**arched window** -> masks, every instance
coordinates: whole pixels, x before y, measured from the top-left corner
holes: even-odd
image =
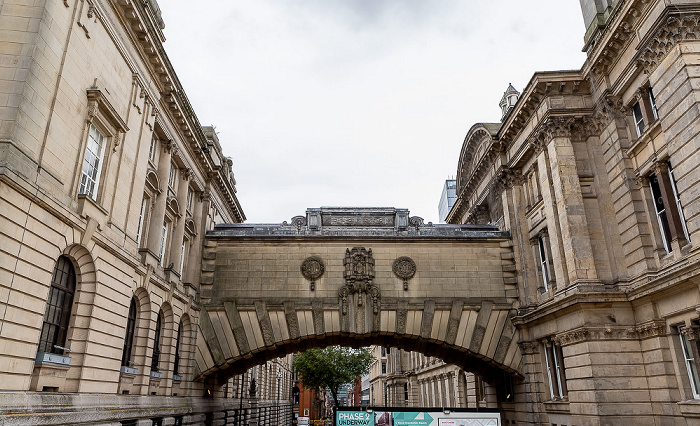
[[[136,301],[132,297],[130,305],[127,321],[126,331],[124,343],[122,359],[121,365],[123,366],[130,367],[131,361],[131,357],[133,345],[134,334],[136,319],[137,312]]]
[[[178,327],[177,337],[176,340],[175,355],[173,373],[175,375],[180,375],[179,371],[180,363],[180,352],[181,336],[183,324],[181,320]]]
[[[158,372],[159,370],[159,365],[161,350],[161,339],[163,319],[163,314],[161,310],[158,315],[156,322],[153,353],[151,367],[151,371]]]
[[[57,261],[54,270],[40,337],[38,352],[53,353],[63,355],[66,342],[67,332],[71,311],[76,282],[76,275],[71,261],[65,256],[60,256]]]

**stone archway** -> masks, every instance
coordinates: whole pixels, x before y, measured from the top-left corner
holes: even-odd
[[[483,373],[499,370],[521,377],[521,355],[517,345],[516,331],[510,320],[517,302],[512,252],[508,233],[491,226],[424,224],[421,218],[409,217],[407,209],[331,209],[309,209],[306,216],[294,218],[291,224],[271,225],[241,224],[219,226],[208,234],[203,258],[201,295],[204,309],[200,320],[194,374],[200,380],[218,381],[272,358],[307,348],[337,344],[356,346],[379,344],[423,352],[463,366],[466,370]]]

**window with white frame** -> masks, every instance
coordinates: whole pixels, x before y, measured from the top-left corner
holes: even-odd
[[[178,272],[181,277],[184,269],[185,254],[186,250],[187,240],[184,240],[181,247],[180,256],[179,270]]]
[[[142,236],[143,236],[146,213],[148,202],[148,198],[144,197],[142,200],[141,207],[139,215],[137,232],[136,239],[137,246],[140,246]]]
[[[681,203],[679,193],[677,188],[676,181],[674,174],[674,170],[669,162],[668,167],[669,176],[674,198],[676,208],[677,208],[685,238],[689,242],[691,241]]]
[[[167,221],[164,221],[162,226],[161,239],[159,251],[159,255],[160,265],[164,267],[165,259],[165,252],[167,243],[168,231],[168,225]]]
[[[645,124],[642,112],[642,106],[640,102],[636,102],[632,108],[633,117],[636,131],[638,137],[642,135],[645,129]]]
[[[549,290],[549,281],[548,262],[547,251],[545,245],[544,239],[541,235],[537,238],[540,261],[540,266],[543,286],[546,292]]]
[[[686,335],[679,331],[680,341],[684,359],[685,366],[688,376],[694,400],[695,399],[700,399],[700,384],[694,352],[691,345],[696,344],[695,342],[691,342]]]
[[[664,202],[660,187],[659,175],[651,174],[649,180],[650,188],[657,222],[664,248],[667,253],[671,253],[672,249],[671,242],[671,234],[666,207],[666,203]]]
[[[650,87],[649,86],[648,91],[650,105],[654,120],[657,120],[659,117],[655,99],[652,88]]]
[[[174,186],[176,170],[175,166],[172,163],[170,167],[168,182],[168,186],[171,188],[174,188]]]
[[[151,139],[149,149],[149,155],[148,157],[151,162],[154,162],[155,160],[156,147],[157,141],[155,136],[154,135]]]
[[[656,220],[664,248],[667,253],[671,253],[672,249],[671,242],[673,238],[671,230],[671,218],[676,218],[680,223],[680,228],[676,226],[676,237],[681,237],[680,232],[687,242],[691,242],[675,178],[674,171],[670,163],[662,163],[656,167],[656,173],[649,175],[649,185],[652,198],[652,202],[656,216]],[[665,197],[661,186],[666,189]]]
[[[562,351],[560,346],[554,342],[545,342],[543,344],[548,383],[550,392],[550,397],[553,399],[562,399],[567,397],[567,390]]]
[[[96,201],[98,191],[104,153],[105,137],[93,124],[90,125],[88,142],[85,153],[81,175],[79,193],[84,194]]]

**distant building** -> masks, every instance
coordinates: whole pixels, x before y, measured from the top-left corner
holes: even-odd
[[[439,213],[439,223],[444,223],[457,198],[456,191],[456,179],[447,179],[444,186],[438,207]]]

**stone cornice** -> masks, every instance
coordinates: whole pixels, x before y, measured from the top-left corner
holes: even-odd
[[[159,102],[154,102],[154,113],[158,115],[168,115],[169,121],[178,131],[190,156],[204,177],[212,173],[220,173],[219,167],[214,163],[207,138],[166,53],[162,44],[164,40],[158,19],[153,15],[154,11],[148,2],[139,2],[135,0],[112,0],[113,7],[120,12],[125,22],[124,27],[133,35],[132,40],[139,50],[152,74],[161,96]],[[245,221],[245,216],[235,196],[235,190],[230,183],[226,184],[227,179],[220,177],[214,181],[226,205],[226,209],[233,221]],[[217,144],[214,148],[218,157],[223,158],[221,147]],[[156,98],[147,92],[146,96],[150,99]]]
[[[580,71],[575,71],[539,72],[534,74],[515,106],[504,122],[497,135],[497,139],[509,146],[525,128],[540,105],[547,97],[567,95],[589,95],[589,84],[583,77]]]
[[[609,23],[598,38],[591,41],[587,47],[588,60],[587,65],[594,80],[598,80],[608,73],[611,66],[617,62],[625,49],[635,38],[633,37],[636,29],[649,8],[655,2],[648,0],[623,0],[610,17]]]
[[[642,41],[637,58],[637,62],[647,74],[651,73],[666,56],[670,50],[680,42],[686,40],[697,40],[698,34],[700,34],[700,12],[697,11],[689,13],[675,12],[664,15],[656,26],[656,30],[650,33],[652,36]]]

